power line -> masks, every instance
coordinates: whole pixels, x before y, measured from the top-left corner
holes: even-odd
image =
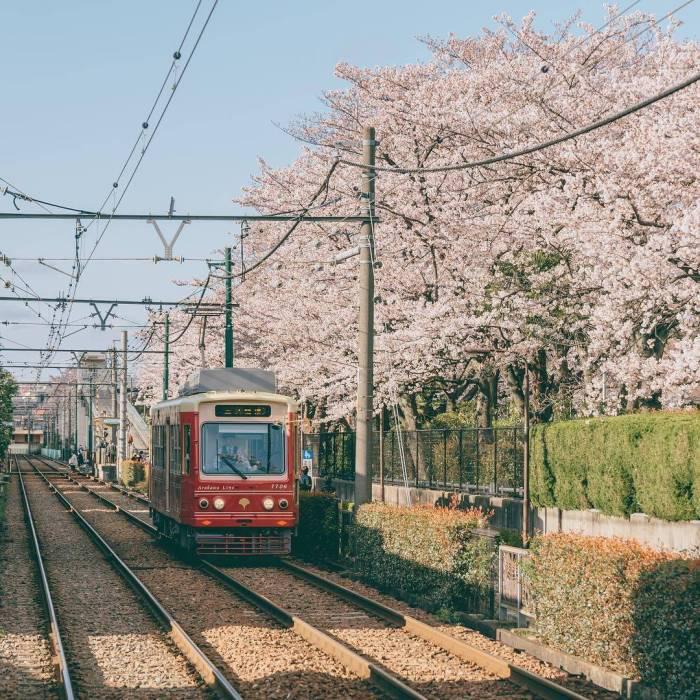
[[[208,25],[219,0],[215,0],[201,29],[180,75],[174,84],[170,95],[147,142],[146,143],[125,187],[121,192],[119,200],[115,202],[111,212],[112,218],[120,205],[129,188],[152,141],[159,128],[177,89]],[[111,216],[106,222],[82,268],[82,273],[86,269],[102,239],[106,233],[112,220]],[[201,4],[201,0],[197,5],[178,49],[173,55],[174,62],[180,59],[180,52],[188,35],[197,13]],[[112,191],[106,195],[100,210],[104,207],[111,195],[115,197],[114,193],[119,184],[118,180],[113,183]],[[172,64],[151,111],[152,114],[173,68]],[[79,283],[80,270],[78,270],[73,290],[74,297]],[[76,258],[79,258],[81,239],[76,238]],[[65,335],[59,330],[57,344],[59,347]],[[96,219],[94,217],[83,230],[87,230]],[[72,303],[67,310],[69,321],[72,308]],[[63,307],[61,315],[61,323],[67,308]],[[145,130],[149,125],[145,121],[141,126]],[[133,154],[134,148],[127,160],[127,164]],[[119,175],[120,179],[124,171],[124,167]],[[47,346],[52,342],[50,337]]]
[[[647,99],[641,101],[629,107],[574,131],[544,142],[521,149],[482,160],[459,164],[426,168],[399,168],[383,166],[374,166],[372,170],[402,174],[413,174],[445,172],[470,169],[506,161],[552,147],[603,127],[640,110],[690,86],[700,80],[700,73],[696,73],[684,81]],[[341,159],[337,162],[353,167],[367,169],[366,165],[358,162]]]
[[[119,300],[89,299],[74,299],[70,300],[71,303],[98,304],[130,305],[151,306],[163,306],[174,307],[183,305],[183,301],[156,301],[146,298],[139,300]],[[38,298],[30,297],[14,297],[0,296],[0,301],[42,301],[50,303],[55,303],[64,304],[70,301],[64,297],[57,297],[53,298],[45,297]],[[208,302],[201,305],[208,308],[221,308],[224,304],[218,303]],[[197,307],[201,304],[197,302]]]
[[[291,227],[287,231],[274,245],[268,252],[250,266],[246,267],[245,271],[231,275],[231,279],[240,278],[244,278],[260,266],[273,255],[281,247],[297,228],[302,221],[307,221],[305,214],[312,206],[316,200],[324,192],[327,194],[331,178],[341,160],[336,159],[333,163],[323,180],[323,181],[307,205]],[[367,217],[362,216],[360,220],[365,221]],[[309,217],[308,221],[311,221],[313,217]]]

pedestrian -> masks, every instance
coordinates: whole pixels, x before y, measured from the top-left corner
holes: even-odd
[[[77,455],[77,462],[78,470],[80,471],[85,461],[82,448],[80,448]]]
[[[310,491],[312,488],[312,480],[309,474],[309,469],[306,465],[302,468],[302,472],[299,478],[299,486],[300,490],[305,491]]]
[[[73,471],[77,470],[78,464],[78,458],[75,452],[72,452],[70,457],[68,461],[69,468]]]

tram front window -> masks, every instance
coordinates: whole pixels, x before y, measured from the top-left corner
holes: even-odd
[[[245,480],[249,477],[284,473],[284,429],[281,424],[207,423],[202,426],[202,474],[236,475]]]

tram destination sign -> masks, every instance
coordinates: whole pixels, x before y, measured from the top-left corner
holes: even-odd
[[[267,405],[263,405],[243,404],[239,405],[229,404],[219,404],[215,406],[215,417],[271,417],[271,406]]]

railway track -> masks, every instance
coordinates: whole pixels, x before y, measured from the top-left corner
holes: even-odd
[[[128,497],[112,491],[109,498],[124,498],[122,511],[129,519],[124,518],[107,505],[104,486],[89,479],[69,479],[66,473],[46,472],[46,477],[77,511],[97,529],[119,556],[160,600],[210,658],[214,659],[222,672],[246,700],[269,698],[316,698],[341,697],[369,699],[388,696],[386,692],[372,683],[353,666],[344,664],[298,635],[233,591],[220,580],[203,570],[200,562],[190,563],[179,559],[163,547],[154,546],[155,530],[142,519],[127,510]],[[103,499],[99,505],[95,500],[96,495]]]
[[[216,696],[238,700],[241,696],[144,585],[79,513],[71,509],[66,497],[32,466],[30,459],[20,461],[18,476],[44,600],[51,627],[51,637],[57,662],[61,696],[68,698],[163,698],[208,698]],[[61,474],[53,473],[53,478],[62,479]]]
[[[29,527],[21,527],[24,516],[19,480],[13,478],[7,484],[5,519],[6,526],[0,530],[0,695],[9,700],[23,700],[27,698],[43,698],[58,699],[60,695],[60,685],[55,662],[57,657],[50,633],[49,618],[44,600]]]
[[[282,560],[275,567],[235,568],[223,569],[199,560],[198,567],[281,624],[389,694],[401,697],[510,697],[577,698],[604,695],[585,682],[573,682],[574,689],[563,686],[443,631],[432,625],[400,612],[305,568]],[[152,536],[158,534],[143,513],[144,509],[133,505],[133,495],[111,491],[108,486],[88,479],[80,479],[81,485],[104,503],[126,515],[130,522]]]

